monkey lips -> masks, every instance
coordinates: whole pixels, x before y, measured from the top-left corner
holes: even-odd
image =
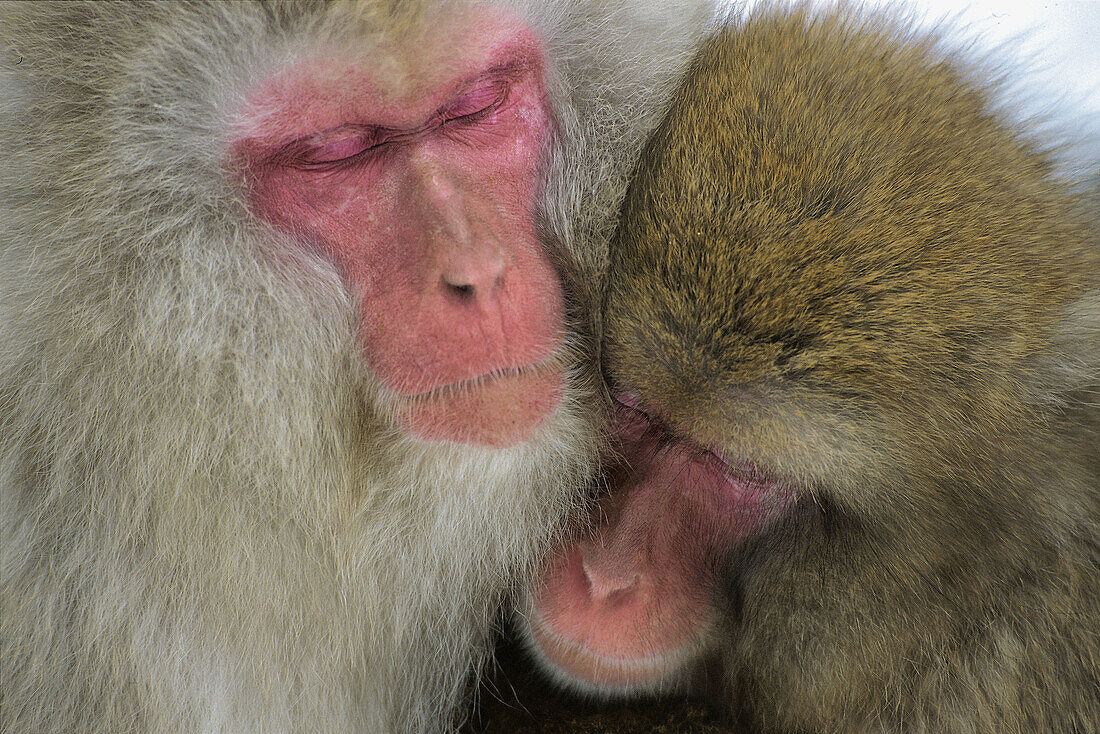
[[[564,376],[561,368],[549,362],[518,369],[498,370],[480,378],[446,386],[422,394],[399,397],[398,422],[412,434],[426,440],[455,440],[490,446],[505,446],[531,438],[542,421],[557,408],[564,393]]]
[[[672,439],[662,426],[634,405],[620,404],[613,419],[613,431],[620,441],[621,465],[612,469],[612,493],[594,510],[591,532],[555,550],[535,586],[530,617],[529,642],[536,655],[572,683],[589,690],[618,691],[665,688],[675,684],[698,657],[714,625],[714,589],[716,578],[732,549],[789,506],[792,494],[785,484],[747,463],[730,465],[715,454],[687,441]]]

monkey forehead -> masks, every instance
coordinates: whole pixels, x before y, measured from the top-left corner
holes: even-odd
[[[316,132],[346,124],[375,125],[398,129],[415,129],[463,87],[488,74],[498,74],[504,79],[534,70],[541,82],[542,50],[539,41],[524,20],[500,8],[457,6],[419,14],[397,32],[379,33],[360,22],[356,33],[342,31],[337,41],[319,41],[287,59],[275,73],[257,85],[240,110],[234,125],[237,139],[258,139],[276,147]]]

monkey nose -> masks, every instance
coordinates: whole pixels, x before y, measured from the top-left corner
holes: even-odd
[[[467,303],[490,298],[500,287],[504,279],[505,265],[503,256],[496,250],[471,253],[454,257],[444,264],[441,270],[440,287],[447,296],[461,303]]]
[[[591,600],[601,602],[612,602],[620,599],[638,586],[642,574],[627,564],[624,568],[620,564],[608,563],[609,559],[601,557],[590,548],[584,551],[582,557],[582,567]]]

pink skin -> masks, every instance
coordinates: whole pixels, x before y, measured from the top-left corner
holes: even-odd
[[[526,441],[561,402],[564,376],[553,360],[561,344],[564,308],[559,279],[536,236],[534,221],[542,153],[552,125],[544,98],[542,51],[528,29],[500,11],[476,10],[454,18],[436,48],[367,58],[310,57],[262,84],[245,107],[232,155],[249,178],[251,201],[257,213],[332,259],[359,302],[359,333],[366,361],[396,402],[394,419],[415,437],[503,447]]]
[[[731,466],[712,453],[688,444],[659,445],[660,431],[638,407],[637,398],[627,397],[612,421],[629,469],[601,510],[594,534],[559,549],[552,557],[534,596],[531,632],[538,653],[564,676],[589,688],[620,692],[651,689],[676,681],[696,661],[712,625],[712,594],[716,561],[790,505],[790,492],[779,481],[763,476],[750,465]]]

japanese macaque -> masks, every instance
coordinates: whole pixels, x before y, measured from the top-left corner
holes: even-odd
[[[0,728],[4,732],[436,732],[453,727],[471,673],[483,661],[498,600],[518,573],[527,573],[583,492],[599,440],[593,412],[593,300],[627,179],[711,10],[702,2],[401,2],[320,3],[4,4],[0,9],[0,150],[0,528]]]
[[[621,446],[607,470],[609,488],[587,526],[554,553],[522,609],[526,639],[545,670],[578,691],[610,694],[691,691],[715,702],[739,724],[761,732],[1090,732],[1100,730],[1100,284],[1100,254],[1093,214],[1039,136],[1004,114],[998,90],[937,42],[885,17],[798,11],[762,11],[708,41],[642,156],[612,245],[602,353]]]

